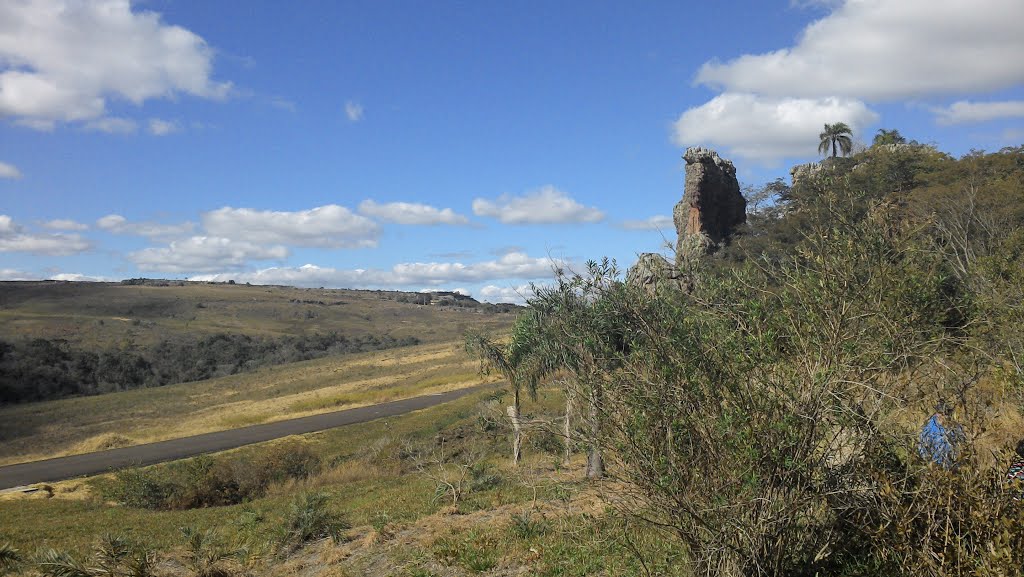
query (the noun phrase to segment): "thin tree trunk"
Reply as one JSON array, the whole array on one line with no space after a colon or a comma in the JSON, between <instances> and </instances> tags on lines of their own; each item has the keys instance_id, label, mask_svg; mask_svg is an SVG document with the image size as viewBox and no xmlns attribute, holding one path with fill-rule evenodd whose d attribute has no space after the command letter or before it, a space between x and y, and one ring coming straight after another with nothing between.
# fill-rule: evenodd
<instances>
[{"instance_id":1,"label":"thin tree trunk","mask_svg":"<svg viewBox=\"0 0 1024 577\"><path fill-rule=\"evenodd\" d=\"M586 477L590 479L602 478L604 474L604 466L600 446L600 435L601 431L600 420L601 400L602 402L603 392L599 384L594 384L591 392L590 407L590 444L587 465Z\"/></svg>"},{"instance_id":2,"label":"thin tree trunk","mask_svg":"<svg viewBox=\"0 0 1024 577\"><path fill-rule=\"evenodd\" d=\"M575 393L569 386L565 386L565 393L566 397L565 410L564 435L565 450L564 448L564 461L566 465L570 462L572 451L572 427L571 423Z\"/></svg>"},{"instance_id":3,"label":"thin tree trunk","mask_svg":"<svg viewBox=\"0 0 1024 577\"><path fill-rule=\"evenodd\" d=\"M519 462L521 453L521 418L519 396L519 392L516 390L514 405L507 408L507 413L511 421L513 429L513 440L512 444L513 458L513 465L517 466Z\"/></svg>"}]
</instances>

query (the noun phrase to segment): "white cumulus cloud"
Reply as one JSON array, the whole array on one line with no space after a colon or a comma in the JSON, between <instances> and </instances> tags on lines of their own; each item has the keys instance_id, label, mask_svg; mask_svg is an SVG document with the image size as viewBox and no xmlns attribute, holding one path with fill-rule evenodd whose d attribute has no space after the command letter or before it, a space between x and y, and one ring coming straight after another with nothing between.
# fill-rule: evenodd
<instances>
[{"instance_id":1,"label":"white cumulus cloud","mask_svg":"<svg viewBox=\"0 0 1024 577\"><path fill-rule=\"evenodd\" d=\"M149 130L151 134L158 136L162 136L177 132L182 129L177 122L164 120L156 118L149 119Z\"/></svg>"},{"instance_id":2,"label":"white cumulus cloud","mask_svg":"<svg viewBox=\"0 0 1024 577\"><path fill-rule=\"evenodd\" d=\"M15 166L4 162L0 162L0 178L15 179L19 179L23 176L19 169Z\"/></svg>"},{"instance_id":3,"label":"white cumulus cloud","mask_svg":"<svg viewBox=\"0 0 1024 577\"><path fill-rule=\"evenodd\" d=\"M937 108L933 109L939 123L947 125L952 124L984 122L1004 118L1024 118L1024 100L1015 101L974 102L968 101L958 101L945 108Z\"/></svg>"},{"instance_id":4,"label":"white cumulus cloud","mask_svg":"<svg viewBox=\"0 0 1024 577\"><path fill-rule=\"evenodd\" d=\"M0 215L0 252L19 252L50 256L64 256L83 252L92 248L90 243L77 234L37 234L26 231L24 227L14 222L12 218L7 215Z\"/></svg>"},{"instance_id":5,"label":"white cumulus cloud","mask_svg":"<svg viewBox=\"0 0 1024 577\"><path fill-rule=\"evenodd\" d=\"M136 122L130 119L118 117L104 117L86 122L83 127L87 130L116 134L131 134L135 133L138 127Z\"/></svg>"},{"instance_id":6,"label":"white cumulus cloud","mask_svg":"<svg viewBox=\"0 0 1024 577\"><path fill-rule=\"evenodd\" d=\"M79 273L58 273L49 277L48 280L78 282L110 282L115 279L107 277L101 276L87 275Z\"/></svg>"},{"instance_id":7,"label":"white cumulus cloud","mask_svg":"<svg viewBox=\"0 0 1024 577\"><path fill-rule=\"evenodd\" d=\"M455 213L451 208L439 209L425 204L401 202L395 202L380 204L368 199L363 201L358 208L361 214L389 222L407 225L431 225L442 224L459 225L468 224L468 217Z\"/></svg>"},{"instance_id":8,"label":"white cumulus cloud","mask_svg":"<svg viewBox=\"0 0 1024 577\"><path fill-rule=\"evenodd\" d=\"M747 54L726 62L712 61L704 64L697 75L697 82L729 92L752 93L774 97L822 98L836 96L873 101L924 97L937 94L996 90L1020 84L1024 79L1024 47L1021 25L1024 20L1024 3L1019 0L847 0L824 17L805 28L794 46L762 54Z\"/></svg>"},{"instance_id":9,"label":"white cumulus cloud","mask_svg":"<svg viewBox=\"0 0 1024 577\"><path fill-rule=\"evenodd\" d=\"M39 280L39 276L32 273L29 273L15 269L3 268L0 271L0 281L22 281Z\"/></svg>"},{"instance_id":10,"label":"white cumulus cloud","mask_svg":"<svg viewBox=\"0 0 1024 577\"><path fill-rule=\"evenodd\" d=\"M183 27L165 24L157 12L134 10L129 0L21 0L0 3L0 116L10 116L33 128L48 129L58 122L86 121L103 117L109 98L126 100L137 105L154 98L168 98L180 94L217 99L227 97L231 84L213 81L211 75L214 52L201 37Z\"/></svg>"},{"instance_id":11,"label":"white cumulus cloud","mask_svg":"<svg viewBox=\"0 0 1024 577\"><path fill-rule=\"evenodd\" d=\"M580 204L566 193L549 184L521 196L503 195L494 200L479 198L474 199L472 206L474 214L485 217L493 217L506 224L522 224L589 223L598 222L604 219L604 213L598 209Z\"/></svg>"},{"instance_id":12,"label":"white cumulus cloud","mask_svg":"<svg viewBox=\"0 0 1024 577\"><path fill-rule=\"evenodd\" d=\"M207 274L195 276L192 280L226 281L230 279L257 284L283 284L297 286L328 286L348 288L434 286L493 281L504 279L531 279L550 278L555 267L562 266L562 262L545 257L535 258L522 253L509 253L496 260L465 264L457 262L398 263L390 269L340 269L309 264L298 267L273 267L252 272Z\"/></svg>"},{"instance_id":13,"label":"white cumulus cloud","mask_svg":"<svg viewBox=\"0 0 1024 577\"><path fill-rule=\"evenodd\" d=\"M507 286L487 285L481 288L479 300L494 303L504 303L525 304L527 299L533 297L533 290L529 284L524 284L513 287Z\"/></svg>"},{"instance_id":14,"label":"white cumulus cloud","mask_svg":"<svg viewBox=\"0 0 1024 577\"><path fill-rule=\"evenodd\" d=\"M88 225L69 219L55 219L42 223L42 227L53 230L70 230L81 231L89 229Z\"/></svg>"},{"instance_id":15,"label":"white cumulus cloud","mask_svg":"<svg viewBox=\"0 0 1024 577\"><path fill-rule=\"evenodd\" d=\"M661 215L657 215L641 220L626 220L621 223L622 228L629 230L657 230L674 229L674 222L672 216Z\"/></svg>"},{"instance_id":16,"label":"white cumulus cloud","mask_svg":"<svg viewBox=\"0 0 1024 577\"><path fill-rule=\"evenodd\" d=\"M674 124L674 141L681 146L705 145L726 147L734 154L766 164L773 164L786 157L817 155L818 136L825 123L846 122L856 135L862 132L864 127L876 121L879 117L861 101L831 97L817 99L761 97L753 94L724 93L699 107L687 109Z\"/></svg>"},{"instance_id":17,"label":"white cumulus cloud","mask_svg":"<svg viewBox=\"0 0 1024 577\"><path fill-rule=\"evenodd\" d=\"M156 248L148 248L130 253L127 257L141 270L177 273L206 272L240 269L253 260L282 260L288 257L288 250L282 246L263 247L249 242L217 237L195 236L187 239L171 242L168 247Z\"/></svg>"},{"instance_id":18,"label":"white cumulus cloud","mask_svg":"<svg viewBox=\"0 0 1024 577\"><path fill-rule=\"evenodd\" d=\"M346 116L350 122L357 122L362 120L364 112L362 105L354 101L347 101L345 104L345 112Z\"/></svg>"},{"instance_id":19,"label":"white cumulus cloud","mask_svg":"<svg viewBox=\"0 0 1024 577\"><path fill-rule=\"evenodd\" d=\"M146 237L156 239L169 239L191 234L195 228L195 224L190 222L175 224L165 224L150 222L131 222L123 216L116 214L111 214L96 220L96 226L101 229L116 234L126 234Z\"/></svg>"},{"instance_id":20,"label":"white cumulus cloud","mask_svg":"<svg viewBox=\"0 0 1024 577\"><path fill-rule=\"evenodd\" d=\"M380 228L373 220L351 212L348 208L337 205L326 205L308 210L291 212L225 207L202 214L203 226L209 235L264 245L275 244L291 246L337 248L376 248Z\"/></svg>"}]
</instances>

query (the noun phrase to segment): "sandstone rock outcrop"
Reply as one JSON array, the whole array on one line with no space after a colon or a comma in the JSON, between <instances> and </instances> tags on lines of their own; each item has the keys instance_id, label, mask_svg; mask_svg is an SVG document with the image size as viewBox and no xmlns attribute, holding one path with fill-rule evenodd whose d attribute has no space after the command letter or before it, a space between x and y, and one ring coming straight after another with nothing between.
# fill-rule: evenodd
<instances>
[{"instance_id":1,"label":"sandstone rock outcrop","mask_svg":"<svg viewBox=\"0 0 1024 577\"><path fill-rule=\"evenodd\" d=\"M675 264L660 255L652 253L643 253L627 274L627 283L655 292L663 288L687 291L691 288L690 276L685 271L691 270L694 258L704 256L713 251L741 225L746 222L746 201L741 194L734 163L720 157L715 151L698 147L687 149L683 157L686 162L683 198L674 208L673 217L677 235Z\"/></svg>"},{"instance_id":2,"label":"sandstone rock outcrop","mask_svg":"<svg viewBox=\"0 0 1024 577\"><path fill-rule=\"evenodd\" d=\"M686 149L682 159L686 160L684 194L682 200L674 207L673 218L678 234L676 263L689 254L712 251L734 232L736 228L746 222L746 201L741 194L735 167L731 161L721 158L715 151L699 147Z\"/></svg>"},{"instance_id":3,"label":"sandstone rock outcrop","mask_svg":"<svg viewBox=\"0 0 1024 577\"><path fill-rule=\"evenodd\" d=\"M642 253L635 264L628 270L626 280L627 284L643 288L652 294L664 289L688 291L690 287L688 279L680 273L678 269L663 256L656 253Z\"/></svg>"},{"instance_id":4,"label":"sandstone rock outcrop","mask_svg":"<svg viewBox=\"0 0 1024 577\"><path fill-rule=\"evenodd\" d=\"M817 176L823 169L823 165L818 162L812 162L793 166L790 170L791 182L794 186L800 181Z\"/></svg>"}]
</instances>

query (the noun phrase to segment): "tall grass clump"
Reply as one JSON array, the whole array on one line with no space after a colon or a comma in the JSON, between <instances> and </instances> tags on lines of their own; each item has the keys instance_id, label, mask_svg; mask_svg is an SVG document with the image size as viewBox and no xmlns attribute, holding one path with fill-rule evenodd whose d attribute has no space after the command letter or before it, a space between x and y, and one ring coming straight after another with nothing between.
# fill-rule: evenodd
<instances>
[{"instance_id":1,"label":"tall grass clump","mask_svg":"<svg viewBox=\"0 0 1024 577\"><path fill-rule=\"evenodd\" d=\"M290 553L315 540L329 538L337 542L345 531L352 527L341 515L329 510L330 494L322 492L299 494L290 504L286 512L278 540L279 548L282 554Z\"/></svg>"}]
</instances>

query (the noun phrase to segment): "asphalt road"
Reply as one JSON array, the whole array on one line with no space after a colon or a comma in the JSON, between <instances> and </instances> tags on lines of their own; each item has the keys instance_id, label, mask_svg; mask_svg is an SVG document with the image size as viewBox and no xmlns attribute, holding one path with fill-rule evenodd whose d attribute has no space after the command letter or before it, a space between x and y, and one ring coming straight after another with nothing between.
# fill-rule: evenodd
<instances>
[{"instance_id":1,"label":"asphalt road","mask_svg":"<svg viewBox=\"0 0 1024 577\"><path fill-rule=\"evenodd\" d=\"M444 403L477 391L488 385L478 386L437 394L422 396L363 407L181 438L141 445L0 467L0 490L36 483L57 481L82 476L94 475L129 466L142 466L225 450L287 436L307 433L394 416Z\"/></svg>"}]
</instances>

